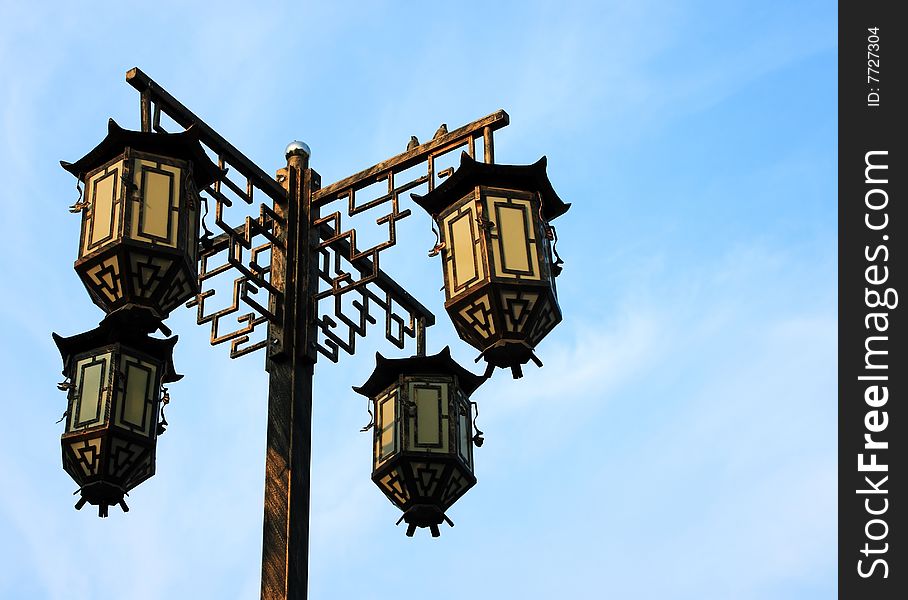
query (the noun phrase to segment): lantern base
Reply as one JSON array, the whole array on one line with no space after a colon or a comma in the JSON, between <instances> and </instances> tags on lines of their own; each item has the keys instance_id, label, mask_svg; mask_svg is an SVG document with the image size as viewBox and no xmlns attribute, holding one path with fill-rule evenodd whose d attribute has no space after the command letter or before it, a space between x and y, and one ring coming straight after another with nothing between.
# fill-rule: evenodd
<instances>
[{"instance_id":1,"label":"lantern base","mask_svg":"<svg viewBox=\"0 0 908 600\"><path fill-rule=\"evenodd\" d=\"M542 367L544 363L533 353L533 348L523 341L501 340L487 348L475 359L475 363L484 358L487 362L487 367L483 377L489 378L496 367L504 368L510 367L514 380L523 377L522 366L532 360L538 367Z\"/></svg>"},{"instance_id":2,"label":"lantern base","mask_svg":"<svg viewBox=\"0 0 908 600\"><path fill-rule=\"evenodd\" d=\"M454 524L437 506L422 504L420 505L415 505L408 509L397 522L406 521L408 525L406 533L407 537L413 537L415 531L417 527L426 528L430 529L432 537L440 537L439 525L443 522L447 522L452 528Z\"/></svg>"},{"instance_id":3,"label":"lantern base","mask_svg":"<svg viewBox=\"0 0 908 600\"><path fill-rule=\"evenodd\" d=\"M105 519L108 515L108 506L119 505L124 513L130 511L124 500L125 493L123 489L118 486L103 482L93 483L80 488L77 493L81 492L81 497L75 505L75 509L79 510L87 503L98 506L98 516Z\"/></svg>"}]
</instances>

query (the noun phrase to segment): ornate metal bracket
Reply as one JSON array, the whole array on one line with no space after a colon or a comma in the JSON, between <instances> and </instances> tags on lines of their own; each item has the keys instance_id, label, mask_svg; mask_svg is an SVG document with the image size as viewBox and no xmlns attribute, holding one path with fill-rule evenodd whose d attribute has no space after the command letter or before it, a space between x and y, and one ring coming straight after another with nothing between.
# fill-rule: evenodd
<instances>
[{"instance_id":1,"label":"ornate metal bracket","mask_svg":"<svg viewBox=\"0 0 908 600\"><path fill-rule=\"evenodd\" d=\"M317 324L322 334L317 350L333 361L337 362L339 349L354 354L356 337L365 335L365 327L376 322L369 312L371 305L385 313L385 337L400 348L404 348L404 336L420 335L414 331L434 323L434 316L392 280L387 280L379 267L381 252L396 244L396 222L411 215L410 209L400 210L400 196L426 184L429 190L434 189L437 179L448 174L446 169L439 172L435 166L442 157L464 151L476 157L478 140L482 140L484 160L491 162L493 155L493 131L508 124L508 115L502 110L451 132L441 129L434 139L317 191L313 195L312 202L315 209L321 210L330 205L346 203L346 210L338 209L315 220L313 225L319 228L321 242L318 246L320 279L330 287L317 291L316 301L331 297L335 300L333 314L326 311L318 316ZM380 207L384 210L374 219L377 225L387 227L387 234L384 239L367 247L358 246L356 228L344 226L346 219ZM356 313L351 317L343 314L341 296L352 291L357 291L361 297L351 303ZM406 322L393 312L394 303L409 309L409 318ZM361 194L378 183L380 191ZM370 289L374 283L383 293L379 294Z\"/></svg>"},{"instance_id":2,"label":"ornate metal bracket","mask_svg":"<svg viewBox=\"0 0 908 600\"><path fill-rule=\"evenodd\" d=\"M320 284L313 294L313 302L329 310L318 310L314 320L320 333L316 345L317 351L336 363L341 350L353 355L357 337L365 337L368 327L383 317L386 339L403 349L407 338L416 338L417 352L425 350L425 328L434 324L436 317L380 268L380 252L396 244L396 222L410 216L410 209L400 210L400 195L425 185L432 191L438 178L450 174L450 169L435 170L440 157L463 150L475 157L481 139L484 162L494 162L493 132L509 123L507 113L499 111L449 133L443 126L429 143L411 145L406 152L314 192L311 200L314 216L330 205L346 202L346 211L341 208L312 220L321 241L316 246ZM200 294L186 305L197 308L197 323L210 325L212 346L230 341L230 357L235 358L269 346L268 324L279 327L282 323L284 291L271 282L271 256L286 251L284 240L275 231L286 230L274 206L287 201L286 189L136 67L128 71L126 81L139 91L142 131L163 131L162 114L184 129L194 124L200 133L200 141L228 173L204 191L214 200L214 223L219 235L203 237L200 246ZM385 212L375 219L376 225L388 227L386 238L363 249L357 245L356 229L345 224L349 218L380 207ZM247 214L243 225L233 227L225 219L225 211L238 201L250 207L263 195L269 204L261 203L257 213ZM231 294L230 301L215 307L219 284L223 295ZM384 184L376 197L365 190L376 183ZM355 291L358 297L345 304L342 296ZM423 163L425 170L412 168Z\"/></svg>"}]
</instances>

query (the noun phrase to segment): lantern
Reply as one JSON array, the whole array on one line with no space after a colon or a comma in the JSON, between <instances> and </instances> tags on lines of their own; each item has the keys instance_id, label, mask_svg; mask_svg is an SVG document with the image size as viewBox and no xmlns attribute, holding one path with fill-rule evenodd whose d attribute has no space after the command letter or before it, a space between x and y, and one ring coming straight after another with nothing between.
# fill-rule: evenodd
<instances>
[{"instance_id":1,"label":"lantern","mask_svg":"<svg viewBox=\"0 0 908 600\"><path fill-rule=\"evenodd\" d=\"M108 313L131 304L149 307L162 320L172 309L198 292L197 267L199 217L199 190L213 182L221 173L204 152L193 129L175 134L128 131L120 128L111 118L107 137L89 153L74 163L61 162L62 166L85 184L84 196L70 210L83 213L79 251L75 268L94 302Z\"/></svg>"},{"instance_id":2,"label":"lantern","mask_svg":"<svg viewBox=\"0 0 908 600\"><path fill-rule=\"evenodd\" d=\"M401 520L408 522L407 536L412 536L417 527L429 527L433 537L440 535L438 527L443 521L454 526L444 512L475 483L472 448L473 443L470 396L485 379L456 364L446 346L439 354L389 360L376 353L377 367L365 384L353 390L370 398L374 411L373 480L391 502L404 512Z\"/></svg>"},{"instance_id":3,"label":"lantern","mask_svg":"<svg viewBox=\"0 0 908 600\"><path fill-rule=\"evenodd\" d=\"M93 330L66 338L52 334L63 360L65 380L59 387L68 391L68 407L65 415L65 431L61 439L64 469L80 487L81 497L75 507L80 510L86 502L99 507L99 516L106 517L108 506L118 504L127 512L124 494L154 474L156 440L163 426L158 421L162 398L162 385L182 378L173 371L172 352L178 337L158 339L147 336L154 326L145 309L131 309L109 315Z\"/></svg>"},{"instance_id":4,"label":"lantern","mask_svg":"<svg viewBox=\"0 0 908 600\"><path fill-rule=\"evenodd\" d=\"M548 223L567 211L570 205L563 202L554 191L546 174L546 157L528 166L480 163L463 153L460 166L447 180L424 196L413 195L413 199L430 214L439 227L446 300L445 307L461 338L479 350L488 363L487 377L495 367L510 367L515 379L522 376L521 366L531 360L542 366L532 350L563 318L556 297L555 278L561 270L560 260L553 261L554 230Z\"/></svg>"}]
</instances>

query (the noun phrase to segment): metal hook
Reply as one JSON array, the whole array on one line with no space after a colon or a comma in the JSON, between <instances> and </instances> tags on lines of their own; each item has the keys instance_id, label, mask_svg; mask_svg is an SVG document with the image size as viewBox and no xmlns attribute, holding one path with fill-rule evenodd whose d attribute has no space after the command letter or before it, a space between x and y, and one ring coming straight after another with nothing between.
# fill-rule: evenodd
<instances>
[{"instance_id":1,"label":"metal hook","mask_svg":"<svg viewBox=\"0 0 908 600\"><path fill-rule=\"evenodd\" d=\"M157 426L157 435L161 435L165 432L168 425L164 412L164 409L170 401L170 397L167 388L162 386L162 400L161 398L162 403L160 413L160 420Z\"/></svg>"},{"instance_id":2,"label":"metal hook","mask_svg":"<svg viewBox=\"0 0 908 600\"><path fill-rule=\"evenodd\" d=\"M484 442L484 432L480 430L476 424L476 419L478 418L479 412L478 404L474 401L471 401L471 405L475 408L475 411L472 422L474 430L476 432L472 439L473 443L478 447L482 446Z\"/></svg>"},{"instance_id":3,"label":"metal hook","mask_svg":"<svg viewBox=\"0 0 908 600\"><path fill-rule=\"evenodd\" d=\"M360 432L365 432L373 428L375 424L374 419L374 415L371 410L371 399L367 399L367 411L370 417L370 422L365 426L360 429Z\"/></svg>"},{"instance_id":4,"label":"metal hook","mask_svg":"<svg viewBox=\"0 0 908 600\"><path fill-rule=\"evenodd\" d=\"M552 251L556 260L552 266L552 271L553 277L558 277L563 270L564 261L560 257L556 248L558 239L556 230L555 230L554 226L549 225L548 227L552 234L553 243L552 244Z\"/></svg>"},{"instance_id":5,"label":"metal hook","mask_svg":"<svg viewBox=\"0 0 908 600\"><path fill-rule=\"evenodd\" d=\"M432 218L432 231L436 237L436 245L432 248L428 254L429 257L433 257L439 254L440 251L445 248L445 243L441 241L440 234L436 226L436 219L434 215Z\"/></svg>"},{"instance_id":6,"label":"metal hook","mask_svg":"<svg viewBox=\"0 0 908 600\"><path fill-rule=\"evenodd\" d=\"M69 211L74 214L80 212L89 206L88 200L83 200L83 190L81 186L81 179L77 178L76 184L76 188L78 191L78 195L77 202L73 205L69 207Z\"/></svg>"}]
</instances>

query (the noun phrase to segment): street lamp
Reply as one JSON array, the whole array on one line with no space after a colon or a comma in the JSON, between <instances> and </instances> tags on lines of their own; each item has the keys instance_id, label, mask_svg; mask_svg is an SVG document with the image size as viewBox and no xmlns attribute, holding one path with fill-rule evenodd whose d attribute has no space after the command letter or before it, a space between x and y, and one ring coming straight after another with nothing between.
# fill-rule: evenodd
<instances>
[{"instance_id":1,"label":"street lamp","mask_svg":"<svg viewBox=\"0 0 908 600\"><path fill-rule=\"evenodd\" d=\"M175 373L171 355L177 338L157 339L146 335L156 322L142 309L127 309L108 315L96 329L69 337L52 335L63 359L65 380L59 386L67 392L67 410L64 415L65 431L61 439L64 469L78 485L81 496L75 508L80 509L87 502L98 507L100 517L107 517L109 506L119 504L124 511L128 511L123 495L154 474L156 440L163 427L159 419L162 400L166 402L167 394L163 384L179 380L182 376Z\"/></svg>"},{"instance_id":2,"label":"street lamp","mask_svg":"<svg viewBox=\"0 0 908 600\"><path fill-rule=\"evenodd\" d=\"M549 223L570 209L554 191L546 174L546 157L528 166L481 163L462 153L460 166L444 183L424 196L413 194L413 200L430 214L440 229L439 249L442 259L446 298L445 307L462 339L482 352L480 356L487 361L487 377L497 367L510 367L515 379L522 376L522 365L531 360L543 366L533 352L535 347L562 319L556 295L555 278L561 271L560 260L553 260L554 229Z\"/></svg>"},{"instance_id":3,"label":"street lamp","mask_svg":"<svg viewBox=\"0 0 908 600\"><path fill-rule=\"evenodd\" d=\"M474 434L472 394L496 366L510 366L516 377L537 343L561 318L553 286L561 261L552 262L554 232L548 222L567 210L547 180L544 161L528 167L494 165L493 134L510 120L502 110L449 132L443 124L430 141L420 144L414 135L404 152L328 186L309 165L310 147L299 141L286 147L287 165L272 178L139 69L130 70L126 79L140 94L141 132L126 131L111 123L108 137L83 159L63 166L86 184L86 194L70 210L82 213L82 238L76 268L94 302L109 314L96 331L57 340L64 360L68 404L63 463L82 489L84 500L106 508L154 470L154 444L159 428L150 419L166 400L160 384L176 379L170 357L175 339L151 338L154 329L170 334L161 321L182 301L197 309L197 323L211 326L211 344L229 343L231 359L262 350L269 379L262 574L262 599L306 598L308 578L308 516L313 372L319 355L335 362L376 324L383 322L385 338L401 349L415 339L416 355L399 360L377 356L376 370L357 391L368 396L376 414L372 479L404 513L408 535L425 526L436 536L446 510L476 482L472 446L483 442L480 433ZM428 192L416 200L441 224L448 308L461 337L481 350L490 366L482 378L455 364L448 349L426 356L426 329L435 323L434 315L379 267L382 252L396 243L396 223L412 214L400 204L401 196L421 190ZM106 439L121 439L123 429L144 453L112 476L86 456L104 456ZM348 220L367 211L386 233L377 243L364 248ZM472 312L455 302L481 303L480 292L488 301L481 315L499 331L477 336L466 332ZM235 205L257 205L258 213L237 226L227 223L228 210ZM461 281L467 259L484 264L474 283ZM447 156L465 151L459 170L439 168ZM217 281L228 282L229 295L217 294ZM205 223L212 202L214 234ZM459 211L470 214L470 222L458 220ZM174 125L183 133L166 133Z\"/></svg>"},{"instance_id":4,"label":"street lamp","mask_svg":"<svg viewBox=\"0 0 908 600\"><path fill-rule=\"evenodd\" d=\"M451 358L449 348L445 347L439 354L398 359L388 359L376 353L376 369L364 384L353 390L371 399L374 419L373 462L372 479L392 503L405 512L400 519L408 523L407 536L412 536L417 527L429 527L433 537L439 537L438 526L443 522L454 525L444 512L470 488L476 483L473 467L473 444L470 396L485 380L463 368Z\"/></svg>"},{"instance_id":5,"label":"street lamp","mask_svg":"<svg viewBox=\"0 0 908 600\"><path fill-rule=\"evenodd\" d=\"M132 305L145 306L162 320L177 306L198 292L198 275L199 191L219 177L219 170L206 156L193 129L175 134L138 132L121 129L111 118L108 124L108 135L94 149L74 163L61 162L62 166L85 185L84 196L70 210L82 213L81 239L75 268L94 302L107 313Z\"/></svg>"}]
</instances>

